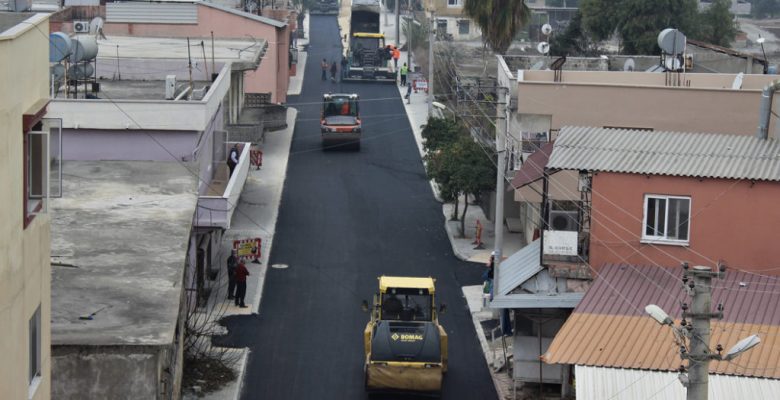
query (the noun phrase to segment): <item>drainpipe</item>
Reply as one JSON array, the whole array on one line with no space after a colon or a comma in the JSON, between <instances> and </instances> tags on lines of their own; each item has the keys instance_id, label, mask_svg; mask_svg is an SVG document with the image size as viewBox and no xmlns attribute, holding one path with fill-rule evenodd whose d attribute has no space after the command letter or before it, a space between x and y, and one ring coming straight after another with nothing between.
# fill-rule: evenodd
<instances>
[{"instance_id":1,"label":"drainpipe","mask_svg":"<svg viewBox=\"0 0 780 400\"><path fill-rule=\"evenodd\" d=\"M772 104L773 95L776 90L780 89L780 80L775 80L775 81L763 88L760 109L758 130L756 133L756 137L762 139L768 139L768 134Z\"/></svg>"}]
</instances>

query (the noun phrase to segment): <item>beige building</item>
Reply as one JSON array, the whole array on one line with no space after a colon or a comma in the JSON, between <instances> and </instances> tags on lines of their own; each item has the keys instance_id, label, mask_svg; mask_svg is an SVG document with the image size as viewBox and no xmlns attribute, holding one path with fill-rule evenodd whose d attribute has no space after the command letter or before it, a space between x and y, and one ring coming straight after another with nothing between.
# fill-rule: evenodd
<instances>
[{"instance_id":1,"label":"beige building","mask_svg":"<svg viewBox=\"0 0 780 400\"><path fill-rule=\"evenodd\" d=\"M0 396L4 399L50 399L50 219L47 213L49 190L48 134L44 117L49 96L48 61L48 15L29 13L0 13L0 188L0 300Z\"/></svg>"},{"instance_id":2,"label":"beige building","mask_svg":"<svg viewBox=\"0 0 780 400\"><path fill-rule=\"evenodd\" d=\"M441 35L450 37L455 40L474 40L481 39L481 31L478 25L463 13L463 6L464 0L427 0L426 4L427 8L435 13L437 32Z\"/></svg>"}]
</instances>

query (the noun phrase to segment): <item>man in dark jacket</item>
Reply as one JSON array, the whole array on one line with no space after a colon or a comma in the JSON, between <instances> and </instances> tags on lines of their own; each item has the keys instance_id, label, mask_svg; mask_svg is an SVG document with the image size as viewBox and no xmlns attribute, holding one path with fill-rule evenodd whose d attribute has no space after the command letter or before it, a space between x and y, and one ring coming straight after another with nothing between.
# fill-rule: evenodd
<instances>
[{"instance_id":1,"label":"man in dark jacket","mask_svg":"<svg viewBox=\"0 0 780 400\"><path fill-rule=\"evenodd\" d=\"M236 286L235 276L235 272L237 268L238 262L236 255L236 250L232 250L230 255L227 260L227 265L228 287L228 299L234 299L235 288Z\"/></svg>"},{"instance_id":2,"label":"man in dark jacket","mask_svg":"<svg viewBox=\"0 0 780 400\"><path fill-rule=\"evenodd\" d=\"M250 275L245 265L242 261L239 261L236 269L235 276L236 284L235 305L241 308L246 308L245 302L246 288L246 284L247 276Z\"/></svg>"}]
</instances>

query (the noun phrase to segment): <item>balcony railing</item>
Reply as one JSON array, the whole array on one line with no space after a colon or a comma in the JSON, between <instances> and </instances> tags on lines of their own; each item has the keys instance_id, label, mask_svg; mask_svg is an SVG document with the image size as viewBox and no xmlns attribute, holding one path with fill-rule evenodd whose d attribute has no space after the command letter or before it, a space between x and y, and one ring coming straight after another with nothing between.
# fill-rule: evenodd
<instances>
[{"instance_id":1,"label":"balcony railing","mask_svg":"<svg viewBox=\"0 0 780 400\"><path fill-rule=\"evenodd\" d=\"M238 205L238 201L247 178L251 162L250 157L250 143L240 143L241 150L238 163L235 168L233 173L225 182L215 178L210 185L210 189L206 195L199 196L195 220L195 225L198 227L230 229L232 216ZM221 194L215 193L221 191Z\"/></svg>"}]
</instances>

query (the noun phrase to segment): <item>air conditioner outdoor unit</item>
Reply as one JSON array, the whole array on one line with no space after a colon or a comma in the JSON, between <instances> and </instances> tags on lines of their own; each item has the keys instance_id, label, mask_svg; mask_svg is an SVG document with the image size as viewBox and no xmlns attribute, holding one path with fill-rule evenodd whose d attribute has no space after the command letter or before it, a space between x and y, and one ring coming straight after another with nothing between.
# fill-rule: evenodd
<instances>
[{"instance_id":1,"label":"air conditioner outdoor unit","mask_svg":"<svg viewBox=\"0 0 780 400\"><path fill-rule=\"evenodd\" d=\"M73 24L73 31L76 33L89 33L90 29L90 26L89 21L74 21Z\"/></svg>"},{"instance_id":2,"label":"air conditioner outdoor unit","mask_svg":"<svg viewBox=\"0 0 780 400\"><path fill-rule=\"evenodd\" d=\"M551 210L549 217L549 229L556 231L578 231L578 211L569 211Z\"/></svg>"}]
</instances>

